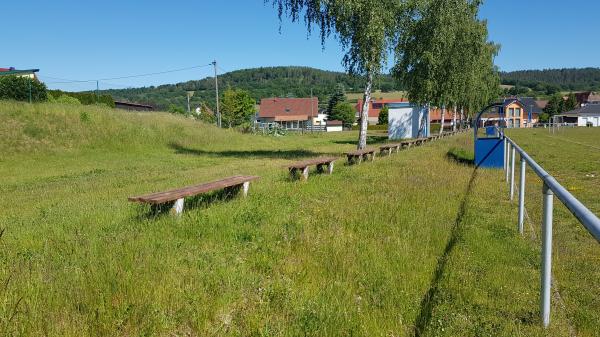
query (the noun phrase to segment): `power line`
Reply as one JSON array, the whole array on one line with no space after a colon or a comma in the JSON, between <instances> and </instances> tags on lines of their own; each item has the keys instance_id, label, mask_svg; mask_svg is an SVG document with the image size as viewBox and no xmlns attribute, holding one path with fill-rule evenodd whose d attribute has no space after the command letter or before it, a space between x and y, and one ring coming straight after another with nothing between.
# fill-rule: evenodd
<instances>
[{"instance_id":1,"label":"power line","mask_svg":"<svg viewBox=\"0 0 600 337\"><path fill-rule=\"evenodd\" d=\"M188 70L201 68L213 66L212 62L211 64L202 65L176 69L164 71L149 73L140 74L124 76L108 78L104 78L87 80L75 80L63 79L55 77L49 76L41 76L47 78L60 80L59 81L49 82L46 83L51 84L56 84L79 83L83 83L100 81L115 80L133 78L149 76L164 74L183 71Z\"/></svg>"}]
</instances>

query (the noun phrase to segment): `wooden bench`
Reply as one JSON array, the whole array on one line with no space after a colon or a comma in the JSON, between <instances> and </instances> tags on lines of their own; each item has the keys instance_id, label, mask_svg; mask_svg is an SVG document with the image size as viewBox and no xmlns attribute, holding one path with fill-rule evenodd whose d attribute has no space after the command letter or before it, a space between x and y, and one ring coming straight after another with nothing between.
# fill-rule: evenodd
<instances>
[{"instance_id":1,"label":"wooden bench","mask_svg":"<svg viewBox=\"0 0 600 337\"><path fill-rule=\"evenodd\" d=\"M174 202L172 208L172 212L178 215L182 213L184 204L184 198L193 196L217 190L228 189L237 190L241 188L243 192L243 197L247 196L250 182L259 178L256 176L233 176L220 180L211 182L172 190L133 197L129 197L128 200L132 202L148 203L155 207L159 205Z\"/></svg>"},{"instance_id":2,"label":"wooden bench","mask_svg":"<svg viewBox=\"0 0 600 337\"><path fill-rule=\"evenodd\" d=\"M375 149L361 149L363 150L359 150L348 152L346 154L348 159L348 163L350 164L357 163L361 163L363 159L368 160L370 155L372 162L375 158Z\"/></svg>"},{"instance_id":3,"label":"wooden bench","mask_svg":"<svg viewBox=\"0 0 600 337\"><path fill-rule=\"evenodd\" d=\"M417 145L421 145L426 142L427 142L428 139L426 138L418 138L416 139L415 140L415 144Z\"/></svg>"},{"instance_id":4,"label":"wooden bench","mask_svg":"<svg viewBox=\"0 0 600 337\"><path fill-rule=\"evenodd\" d=\"M399 152L402 145L399 143L395 143L393 144L387 144L380 146L380 153L382 154L386 152L387 152L388 156L392 153L395 148L396 152Z\"/></svg>"},{"instance_id":5,"label":"wooden bench","mask_svg":"<svg viewBox=\"0 0 600 337\"><path fill-rule=\"evenodd\" d=\"M405 140L400 143L400 144L402 147L406 147L410 148L415 142L415 140Z\"/></svg>"},{"instance_id":6,"label":"wooden bench","mask_svg":"<svg viewBox=\"0 0 600 337\"><path fill-rule=\"evenodd\" d=\"M298 172L301 172L300 176L301 176L303 180L307 180L309 172L309 167L315 164L319 173L324 172L323 166L327 166L327 173L332 175L334 162L338 158L334 157L322 157L318 158L297 162L287 166L289 170L291 178L294 179L298 176Z\"/></svg>"}]
</instances>

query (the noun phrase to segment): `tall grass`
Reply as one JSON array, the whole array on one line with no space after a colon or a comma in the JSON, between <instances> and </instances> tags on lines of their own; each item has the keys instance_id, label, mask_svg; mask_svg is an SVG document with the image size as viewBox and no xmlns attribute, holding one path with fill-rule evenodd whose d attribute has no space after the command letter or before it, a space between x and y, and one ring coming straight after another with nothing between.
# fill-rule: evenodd
<instances>
[{"instance_id":1,"label":"tall grass","mask_svg":"<svg viewBox=\"0 0 600 337\"><path fill-rule=\"evenodd\" d=\"M501 173L461 165L447 158L448 149L473 146L467 135L440 141L357 166L345 166L340 157L332 176L312 174L307 182L290 182L281 166L295 159L326 154L337 154L354 148L357 133L293 135L278 138L245 135L162 113L131 113L108 109L40 104L0 103L0 128L11 135L0 140L3 155L0 170L0 229L0 331L0 335L120 336L143 335L317 336L508 335L566 335L568 323L560 311L548 333L539 328L537 298L537 247L515 234L512 206L497 195L505 188ZM212 180L234 174L256 174L262 178L251 186L249 198L188 205L181 218L150 215L147 207L127 203L127 196ZM80 118L84 110L90 118Z\"/></svg>"}]
</instances>

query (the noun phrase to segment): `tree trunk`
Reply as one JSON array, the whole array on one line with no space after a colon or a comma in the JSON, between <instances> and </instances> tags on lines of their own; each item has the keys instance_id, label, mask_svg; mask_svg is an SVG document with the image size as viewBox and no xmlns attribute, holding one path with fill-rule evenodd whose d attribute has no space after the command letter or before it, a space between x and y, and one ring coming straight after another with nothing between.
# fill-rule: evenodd
<instances>
[{"instance_id":1,"label":"tree trunk","mask_svg":"<svg viewBox=\"0 0 600 337\"><path fill-rule=\"evenodd\" d=\"M464 127L464 109L465 108L461 107L460 114L460 127L461 125L460 129L463 129Z\"/></svg>"},{"instance_id":2,"label":"tree trunk","mask_svg":"<svg viewBox=\"0 0 600 337\"><path fill-rule=\"evenodd\" d=\"M439 135L442 135L444 131L445 117L445 105L443 105L441 110L441 114L440 127Z\"/></svg>"},{"instance_id":3,"label":"tree trunk","mask_svg":"<svg viewBox=\"0 0 600 337\"><path fill-rule=\"evenodd\" d=\"M371 93L373 77L371 73L368 73L367 78L367 82L363 98L363 104L360 117L360 127L358 144L357 149L363 149L367 146L367 138L368 116L371 96Z\"/></svg>"},{"instance_id":4,"label":"tree trunk","mask_svg":"<svg viewBox=\"0 0 600 337\"><path fill-rule=\"evenodd\" d=\"M453 123L453 127L452 131L456 131L457 127L456 126L457 117L456 119L457 113L457 107L455 104L454 109L452 113Z\"/></svg>"}]
</instances>

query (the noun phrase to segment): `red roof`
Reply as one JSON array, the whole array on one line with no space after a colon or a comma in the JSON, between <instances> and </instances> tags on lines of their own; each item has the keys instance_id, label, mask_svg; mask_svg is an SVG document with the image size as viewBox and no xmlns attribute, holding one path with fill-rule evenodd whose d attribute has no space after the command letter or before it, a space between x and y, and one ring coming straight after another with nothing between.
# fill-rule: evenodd
<instances>
[{"instance_id":1,"label":"red roof","mask_svg":"<svg viewBox=\"0 0 600 337\"><path fill-rule=\"evenodd\" d=\"M308 120L309 116L317 116L319 111L318 106L318 98L262 98L258 114L259 118L275 118L275 120Z\"/></svg>"},{"instance_id":2,"label":"red roof","mask_svg":"<svg viewBox=\"0 0 600 337\"><path fill-rule=\"evenodd\" d=\"M5 72L15 70L15 69L11 67L12 68L0 68L0 72Z\"/></svg>"},{"instance_id":3,"label":"red roof","mask_svg":"<svg viewBox=\"0 0 600 337\"><path fill-rule=\"evenodd\" d=\"M378 117L382 107L389 103L396 103L407 102L408 100L404 98L400 98L396 99L372 99L370 103L368 115L371 117ZM359 99L356 105L356 109L358 112L362 112L363 103L363 99Z\"/></svg>"}]
</instances>

